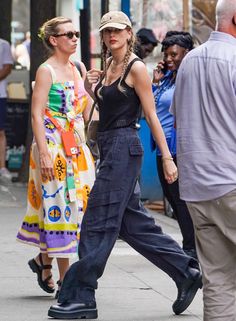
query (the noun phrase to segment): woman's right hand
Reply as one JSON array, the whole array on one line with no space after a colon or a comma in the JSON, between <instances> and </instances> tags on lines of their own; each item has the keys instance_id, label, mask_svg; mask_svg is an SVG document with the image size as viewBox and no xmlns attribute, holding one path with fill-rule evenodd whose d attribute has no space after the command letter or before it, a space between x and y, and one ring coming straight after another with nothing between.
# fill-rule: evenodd
<instances>
[{"instance_id":1,"label":"woman's right hand","mask_svg":"<svg viewBox=\"0 0 236 321\"><path fill-rule=\"evenodd\" d=\"M87 84L89 84L91 89L93 84L95 84L99 81L101 74L102 76L103 71L102 71L98 69L92 69L88 71L86 76L86 80Z\"/></svg>"},{"instance_id":2,"label":"woman's right hand","mask_svg":"<svg viewBox=\"0 0 236 321\"><path fill-rule=\"evenodd\" d=\"M40 154L39 158L40 162L41 173L43 181L47 180L51 181L54 179L54 175L53 164L51 156L49 152L44 152L46 153L40 153Z\"/></svg>"},{"instance_id":3,"label":"woman's right hand","mask_svg":"<svg viewBox=\"0 0 236 321\"><path fill-rule=\"evenodd\" d=\"M163 60L159 62L156 67L153 71L153 83L159 83L160 80L164 77L164 73L162 71L164 68L165 63Z\"/></svg>"}]
</instances>

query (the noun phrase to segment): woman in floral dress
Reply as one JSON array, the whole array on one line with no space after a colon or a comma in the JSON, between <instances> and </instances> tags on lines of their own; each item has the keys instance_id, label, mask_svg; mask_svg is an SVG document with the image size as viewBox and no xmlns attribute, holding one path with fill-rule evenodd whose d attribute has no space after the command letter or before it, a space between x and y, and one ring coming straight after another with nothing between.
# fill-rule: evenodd
<instances>
[{"instance_id":1,"label":"woman in floral dress","mask_svg":"<svg viewBox=\"0 0 236 321\"><path fill-rule=\"evenodd\" d=\"M53 293L55 287L51 272L53 258L57 259L59 274L59 287L69 266L69 258L77 256L80 226L87 203L88 196L94 182L95 176L94 161L85 141L84 120L88 119L91 103L84 88L84 82L77 69L70 60L70 56L75 52L79 35L75 29L70 19L62 17L56 17L44 23L40 30L40 36L49 52L50 56L38 69L32 99L32 126L34 134L34 140L31 147L28 192L28 202L27 211L17 237L19 241L39 247L39 255L32 259L28 263L33 272L37 274L39 286L48 293ZM63 133L70 134L74 137L75 143L70 150L72 154L68 156L62 138ZM85 66L80 62L82 73L85 78L86 72ZM66 145L70 139L66 136Z\"/></svg>"}]
</instances>

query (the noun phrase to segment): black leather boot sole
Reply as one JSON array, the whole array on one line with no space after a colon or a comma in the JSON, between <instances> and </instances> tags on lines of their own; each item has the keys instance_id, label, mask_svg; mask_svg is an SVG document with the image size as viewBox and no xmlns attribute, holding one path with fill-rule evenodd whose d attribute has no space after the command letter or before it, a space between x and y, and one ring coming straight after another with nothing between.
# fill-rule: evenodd
<instances>
[{"instance_id":1,"label":"black leather boot sole","mask_svg":"<svg viewBox=\"0 0 236 321\"><path fill-rule=\"evenodd\" d=\"M196 269L191 269L197 271L196 275L194 279L187 279L183 284L179 286L178 291L178 296L172 307L173 311L177 316L186 310L193 300L195 296L197 291L202 288L202 276L200 272Z\"/></svg>"},{"instance_id":2,"label":"black leather boot sole","mask_svg":"<svg viewBox=\"0 0 236 321\"><path fill-rule=\"evenodd\" d=\"M48 311L48 316L57 319L97 319L98 315L96 307L94 308L89 308L84 304L76 304L71 303L67 304L60 304L52 306L50 308Z\"/></svg>"}]
</instances>

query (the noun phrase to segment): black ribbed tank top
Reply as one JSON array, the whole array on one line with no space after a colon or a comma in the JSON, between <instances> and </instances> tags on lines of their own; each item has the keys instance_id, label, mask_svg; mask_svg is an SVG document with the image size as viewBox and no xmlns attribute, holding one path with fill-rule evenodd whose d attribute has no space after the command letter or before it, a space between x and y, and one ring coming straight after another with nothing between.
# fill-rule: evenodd
<instances>
[{"instance_id":1,"label":"black ribbed tank top","mask_svg":"<svg viewBox=\"0 0 236 321\"><path fill-rule=\"evenodd\" d=\"M100 93L102 97L102 99L98 96L97 91L102 87L102 78L95 88L95 94L99 108L99 131L105 131L107 130L125 127L131 127L135 128L138 119L140 114L140 101L134 89L126 84L125 80L132 66L135 61L143 61L140 59L135 57L128 65L125 72L124 77L121 84L124 89L125 87L125 93L121 92L117 87L120 80L120 77L110 85L103 86Z\"/></svg>"}]
</instances>

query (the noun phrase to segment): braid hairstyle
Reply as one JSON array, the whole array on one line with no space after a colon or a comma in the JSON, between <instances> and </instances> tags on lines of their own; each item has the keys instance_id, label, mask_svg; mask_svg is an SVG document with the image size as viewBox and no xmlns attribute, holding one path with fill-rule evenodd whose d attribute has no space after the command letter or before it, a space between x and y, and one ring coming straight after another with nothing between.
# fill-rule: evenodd
<instances>
[{"instance_id":1,"label":"braid hairstyle","mask_svg":"<svg viewBox=\"0 0 236 321\"><path fill-rule=\"evenodd\" d=\"M102 47L101 54L102 62L104 71L103 75L103 79L104 77L106 81L107 74L107 72L108 66L107 61L110 55L110 53L102 39L102 36L101 39L101 49ZM102 99L101 91L103 86L101 82L101 86L97 92L98 97L101 99Z\"/></svg>"},{"instance_id":2,"label":"braid hairstyle","mask_svg":"<svg viewBox=\"0 0 236 321\"><path fill-rule=\"evenodd\" d=\"M119 91L120 91L125 94L126 92L125 88L121 84L125 74L129 61L131 55L134 49L134 45L136 40L136 38L132 32L131 38L127 41L128 45L126 54L125 55L124 61L122 69L122 71L121 75L120 80L117 87Z\"/></svg>"},{"instance_id":3,"label":"braid hairstyle","mask_svg":"<svg viewBox=\"0 0 236 321\"><path fill-rule=\"evenodd\" d=\"M124 58L121 76L117 87L119 91L120 91L125 94L125 89L122 85L121 83L125 74L125 72L127 68L129 60L134 48L134 46L136 39L133 33L132 34L131 39L127 41L128 45L127 51ZM109 65L107 63L108 58L110 57L110 53L107 48L105 44L102 39L102 35L101 38L101 46L102 50L101 54L103 63L104 73L104 77L106 81L107 74L107 70ZM101 92L103 85L101 85L101 86L97 92L98 97L101 99L102 99Z\"/></svg>"}]
</instances>

